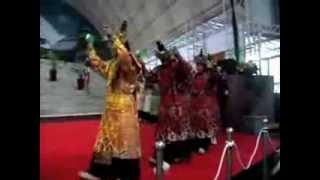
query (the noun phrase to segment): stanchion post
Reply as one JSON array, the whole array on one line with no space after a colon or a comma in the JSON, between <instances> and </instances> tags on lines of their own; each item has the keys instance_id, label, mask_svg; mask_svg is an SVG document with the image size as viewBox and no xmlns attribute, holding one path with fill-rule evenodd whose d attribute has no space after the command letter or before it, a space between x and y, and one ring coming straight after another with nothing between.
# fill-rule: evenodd
<instances>
[{"instance_id":1,"label":"stanchion post","mask_svg":"<svg viewBox=\"0 0 320 180\"><path fill-rule=\"evenodd\" d=\"M233 150L233 147L231 146L229 146L227 150L227 180L231 180L232 178L232 163L233 163L232 159L233 153L232 154ZM233 139L232 134L233 136L233 130L234 132L233 128L228 128L227 131L227 143L233 143Z\"/></svg>"},{"instance_id":2,"label":"stanchion post","mask_svg":"<svg viewBox=\"0 0 320 180\"><path fill-rule=\"evenodd\" d=\"M155 143L156 151L156 179L159 180L163 180L163 167L162 169L163 163L163 150L165 146L165 145L162 141L158 141Z\"/></svg>"},{"instance_id":3,"label":"stanchion post","mask_svg":"<svg viewBox=\"0 0 320 180\"><path fill-rule=\"evenodd\" d=\"M264 129L262 133L263 133L263 157L264 155L263 164L263 180L269 180L268 164L267 159L268 150L267 146L268 136L268 132L267 128L269 120L266 118L264 118L263 121L263 125Z\"/></svg>"}]
</instances>

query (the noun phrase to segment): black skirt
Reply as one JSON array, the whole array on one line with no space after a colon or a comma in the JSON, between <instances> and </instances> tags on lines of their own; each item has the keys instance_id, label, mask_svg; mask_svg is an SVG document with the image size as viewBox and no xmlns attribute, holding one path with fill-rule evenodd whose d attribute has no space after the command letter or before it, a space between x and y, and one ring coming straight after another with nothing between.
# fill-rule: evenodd
<instances>
[{"instance_id":1,"label":"black skirt","mask_svg":"<svg viewBox=\"0 0 320 180\"><path fill-rule=\"evenodd\" d=\"M165 147L163 151L163 160L171 164L172 163L177 163L175 159L179 159L181 161L187 161L190 159L192 150L191 147L190 141L175 141L177 142L172 142L165 145ZM154 159L156 159L156 151L154 151Z\"/></svg>"},{"instance_id":2,"label":"black skirt","mask_svg":"<svg viewBox=\"0 0 320 180\"><path fill-rule=\"evenodd\" d=\"M140 178L140 159L122 159L114 158L113 157L111 165L104 164L100 164L96 162L95 163L93 158L90 164L89 173L104 180L117 180L115 179L119 178L122 180L139 180Z\"/></svg>"},{"instance_id":3,"label":"black skirt","mask_svg":"<svg viewBox=\"0 0 320 180\"><path fill-rule=\"evenodd\" d=\"M209 138L196 138L191 140L190 141L190 145L193 152L198 152L199 148L203 148L207 151L208 150L210 145L211 145L211 139Z\"/></svg>"}]
</instances>

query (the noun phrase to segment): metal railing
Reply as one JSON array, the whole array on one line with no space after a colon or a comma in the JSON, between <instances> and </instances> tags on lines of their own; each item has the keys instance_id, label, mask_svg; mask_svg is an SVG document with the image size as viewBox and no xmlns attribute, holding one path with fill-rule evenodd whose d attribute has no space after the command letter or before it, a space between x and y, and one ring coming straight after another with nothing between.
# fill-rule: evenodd
<instances>
[{"instance_id":1,"label":"metal railing","mask_svg":"<svg viewBox=\"0 0 320 180\"><path fill-rule=\"evenodd\" d=\"M269 180L270 174L274 174L280 170L280 161L276 166L271 173L268 167L268 163L267 159L269 150L269 144L273 149L271 150L277 151L274 146L270 137L268 130L273 127L269 126L269 121L266 117L262 120L263 122L263 128L259 132L256 142L255 146L251 155L248 162L245 164L242 159L240 153L239 148L233 138L234 129L231 127L227 128L226 132L227 134L227 138L226 143L222 152L218 167L214 180L218 180L221 174L223 163L226 162L226 180L232 180L233 164L234 160L233 159L233 152L235 152L237 160L240 164L243 170L248 170L251 166L258 150L260 144L262 144L263 157L263 161L262 172L263 180ZM161 141L155 142L156 154L156 180L164 180L164 168L163 170L164 161L163 156L164 158L163 152L165 147L165 143ZM226 156L226 160L224 159Z\"/></svg>"}]
</instances>

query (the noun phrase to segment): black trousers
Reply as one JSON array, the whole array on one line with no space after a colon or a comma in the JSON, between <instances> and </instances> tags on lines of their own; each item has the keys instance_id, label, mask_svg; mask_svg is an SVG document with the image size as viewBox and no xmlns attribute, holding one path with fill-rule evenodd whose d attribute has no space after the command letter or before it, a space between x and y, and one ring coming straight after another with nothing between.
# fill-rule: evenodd
<instances>
[{"instance_id":1,"label":"black trousers","mask_svg":"<svg viewBox=\"0 0 320 180\"><path fill-rule=\"evenodd\" d=\"M185 140L187 141L179 141L173 142L166 144L164 149L163 152L163 157L164 161L165 161L171 164L171 163L175 163L175 159L185 160L189 160L191 156L191 151L192 153L190 141ZM154 159L156 159L156 151L154 151Z\"/></svg>"},{"instance_id":2,"label":"black trousers","mask_svg":"<svg viewBox=\"0 0 320 180\"><path fill-rule=\"evenodd\" d=\"M193 152L198 152L199 147L200 148L204 148L207 151L208 150L210 145L211 145L211 139L209 138L195 138L191 140L190 139L191 148Z\"/></svg>"},{"instance_id":3,"label":"black trousers","mask_svg":"<svg viewBox=\"0 0 320 180\"><path fill-rule=\"evenodd\" d=\"M123 159L113 158L112 160L112 164L110 165L95 163L93 158L90 164L89 173L93 174L93 175L102 179L103 180L117 180L115 179L119 178L122 180L140 180L140 159Z\"/></svg>"}]
</instances>

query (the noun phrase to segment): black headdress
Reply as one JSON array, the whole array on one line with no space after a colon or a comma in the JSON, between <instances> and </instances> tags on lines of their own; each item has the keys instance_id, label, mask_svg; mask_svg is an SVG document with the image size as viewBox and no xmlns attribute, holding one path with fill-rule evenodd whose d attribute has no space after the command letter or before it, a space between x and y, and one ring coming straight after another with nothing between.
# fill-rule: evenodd
<instances>
[{"instance_id":1,"label":"black headdress","mask_svg":"<svg viewBox=\"0 0 320 180\"><path fill-rule=\"evenodd\" d=\"M208 58L205 56L204 57L203 51L201 48L199 55L194 58L194 61L196 64L200 64L207 65Z\"/></svg>"},{"instance_id":2,"label":"black headdress","mask_svg":"<svg viewBox=\"0 0 320 180\"><path fill-rule=\"evenodd\" d=\"M162 62L169 59L171 54L164 45L161 41L156 41L157 49L155 51L155 56L161 60Z\"/></svg>"}]
</instances>

